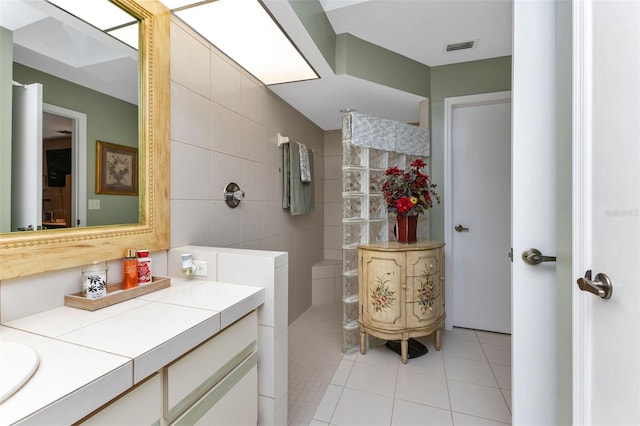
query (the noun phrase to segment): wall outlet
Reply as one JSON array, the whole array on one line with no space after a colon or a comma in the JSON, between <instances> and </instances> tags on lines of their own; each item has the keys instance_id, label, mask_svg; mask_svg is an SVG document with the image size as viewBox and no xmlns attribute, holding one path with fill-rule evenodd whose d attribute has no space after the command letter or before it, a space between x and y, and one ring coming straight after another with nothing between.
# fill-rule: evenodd
<instances>
[{"instance_id":1,"label":"wall outlet","mask_svg":"<svg viewBox=\"0 0 640 426\"><path fill-rule=\"evenodd\" d=\"M208 274L207 261L203 261L193 260L193 271L192 275L195 276L208 276Z\"/></svg>"}]
</instances>

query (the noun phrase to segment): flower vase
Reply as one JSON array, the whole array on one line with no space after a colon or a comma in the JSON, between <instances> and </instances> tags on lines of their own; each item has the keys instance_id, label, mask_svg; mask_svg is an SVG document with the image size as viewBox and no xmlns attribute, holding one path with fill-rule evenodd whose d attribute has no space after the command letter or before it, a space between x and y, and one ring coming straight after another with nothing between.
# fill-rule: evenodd
<instances>
[{"instance_id":1,"label":"flower vase","mask_svg":"<svg viewBox=\"0 0 640 426\"><path fill-rule=\"evenodd\" d=\"M397 234L398 242L403 243L413 243L417 242L417 227L418 215L407 215L398 213L397 218Z\"/></svg>"}]
</instances>

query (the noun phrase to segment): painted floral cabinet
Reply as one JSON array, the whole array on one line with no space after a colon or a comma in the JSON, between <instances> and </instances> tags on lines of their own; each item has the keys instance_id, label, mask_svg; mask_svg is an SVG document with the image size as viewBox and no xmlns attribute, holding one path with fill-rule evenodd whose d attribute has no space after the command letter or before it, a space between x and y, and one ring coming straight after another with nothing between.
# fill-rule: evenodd
<instances>
[{"instance_id":1,"label":"painted floral cabinet","mask_svg":"<svg viewBox=\"0 0 640 426\"><path fill-rule=\"evenodd\" d=\"M422 240L412 244L406 244L391 242L359 245L358 249L359 261L359 315L360 349L363 355L366 351L366 336L371 335L385 340L401 340L401 361L406 364L408 356L408 338L435 334L435 348L440 351L441 341L441 331L444 324L444 278L443 251L444 243L439 241Z\"/></svg>"}]
</instances>

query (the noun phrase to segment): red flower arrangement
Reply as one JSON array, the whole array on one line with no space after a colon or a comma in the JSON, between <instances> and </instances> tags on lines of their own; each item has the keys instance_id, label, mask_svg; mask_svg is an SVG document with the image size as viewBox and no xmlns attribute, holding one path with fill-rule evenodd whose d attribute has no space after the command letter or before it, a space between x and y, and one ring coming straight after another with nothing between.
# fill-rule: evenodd
<instances>
[{"instance_id":1,"label":"red flower arrangement","mask_svg":"<svg viewBox=\"0 0 640 426\"><path fill-rule=\"evenodd\" d=\"M385 171L385 180L382 186L382 190L388 210L409 215L416 215L422 213L433 206L433 200L440 204L440 198L436 191L436 185L430 182L429 176L421 172L421 169L426 167L426 163L421 159L416 159L410 164L411 168L405 171L394 166L389 168Z\"/></svg>"}]
</instances>

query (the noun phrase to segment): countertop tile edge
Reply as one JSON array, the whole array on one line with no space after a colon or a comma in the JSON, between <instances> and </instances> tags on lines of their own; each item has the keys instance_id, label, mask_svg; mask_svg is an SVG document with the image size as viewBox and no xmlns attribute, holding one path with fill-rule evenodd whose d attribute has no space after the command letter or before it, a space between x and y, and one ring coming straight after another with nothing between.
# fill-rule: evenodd
<instances>
[{"instance_id":1,"label":"countertop tile edge","mask_svg":"<svg viewBox=\"0 0 640 426\"><path fill-rule=\"evenodd\" d=\"M220 322L220 313L217 313L210 318L183 332L149 351L139 356L134 359L133 380L134 385L138 383L164 367L203 342L219 333L221 329Z\"/></svg>"},{"instance_id":2,"label":"countertop tile edge","mask_svg":"<svg viewBox=\"0 0 640 426\"><path fill-rule=\"evenodd\" d=\"M133 374L133 362L129 362L106 374L30 415L15 424L71 424L91 413L119 395L131 388L131 378Z\"/></svg>"}]
</instances>

